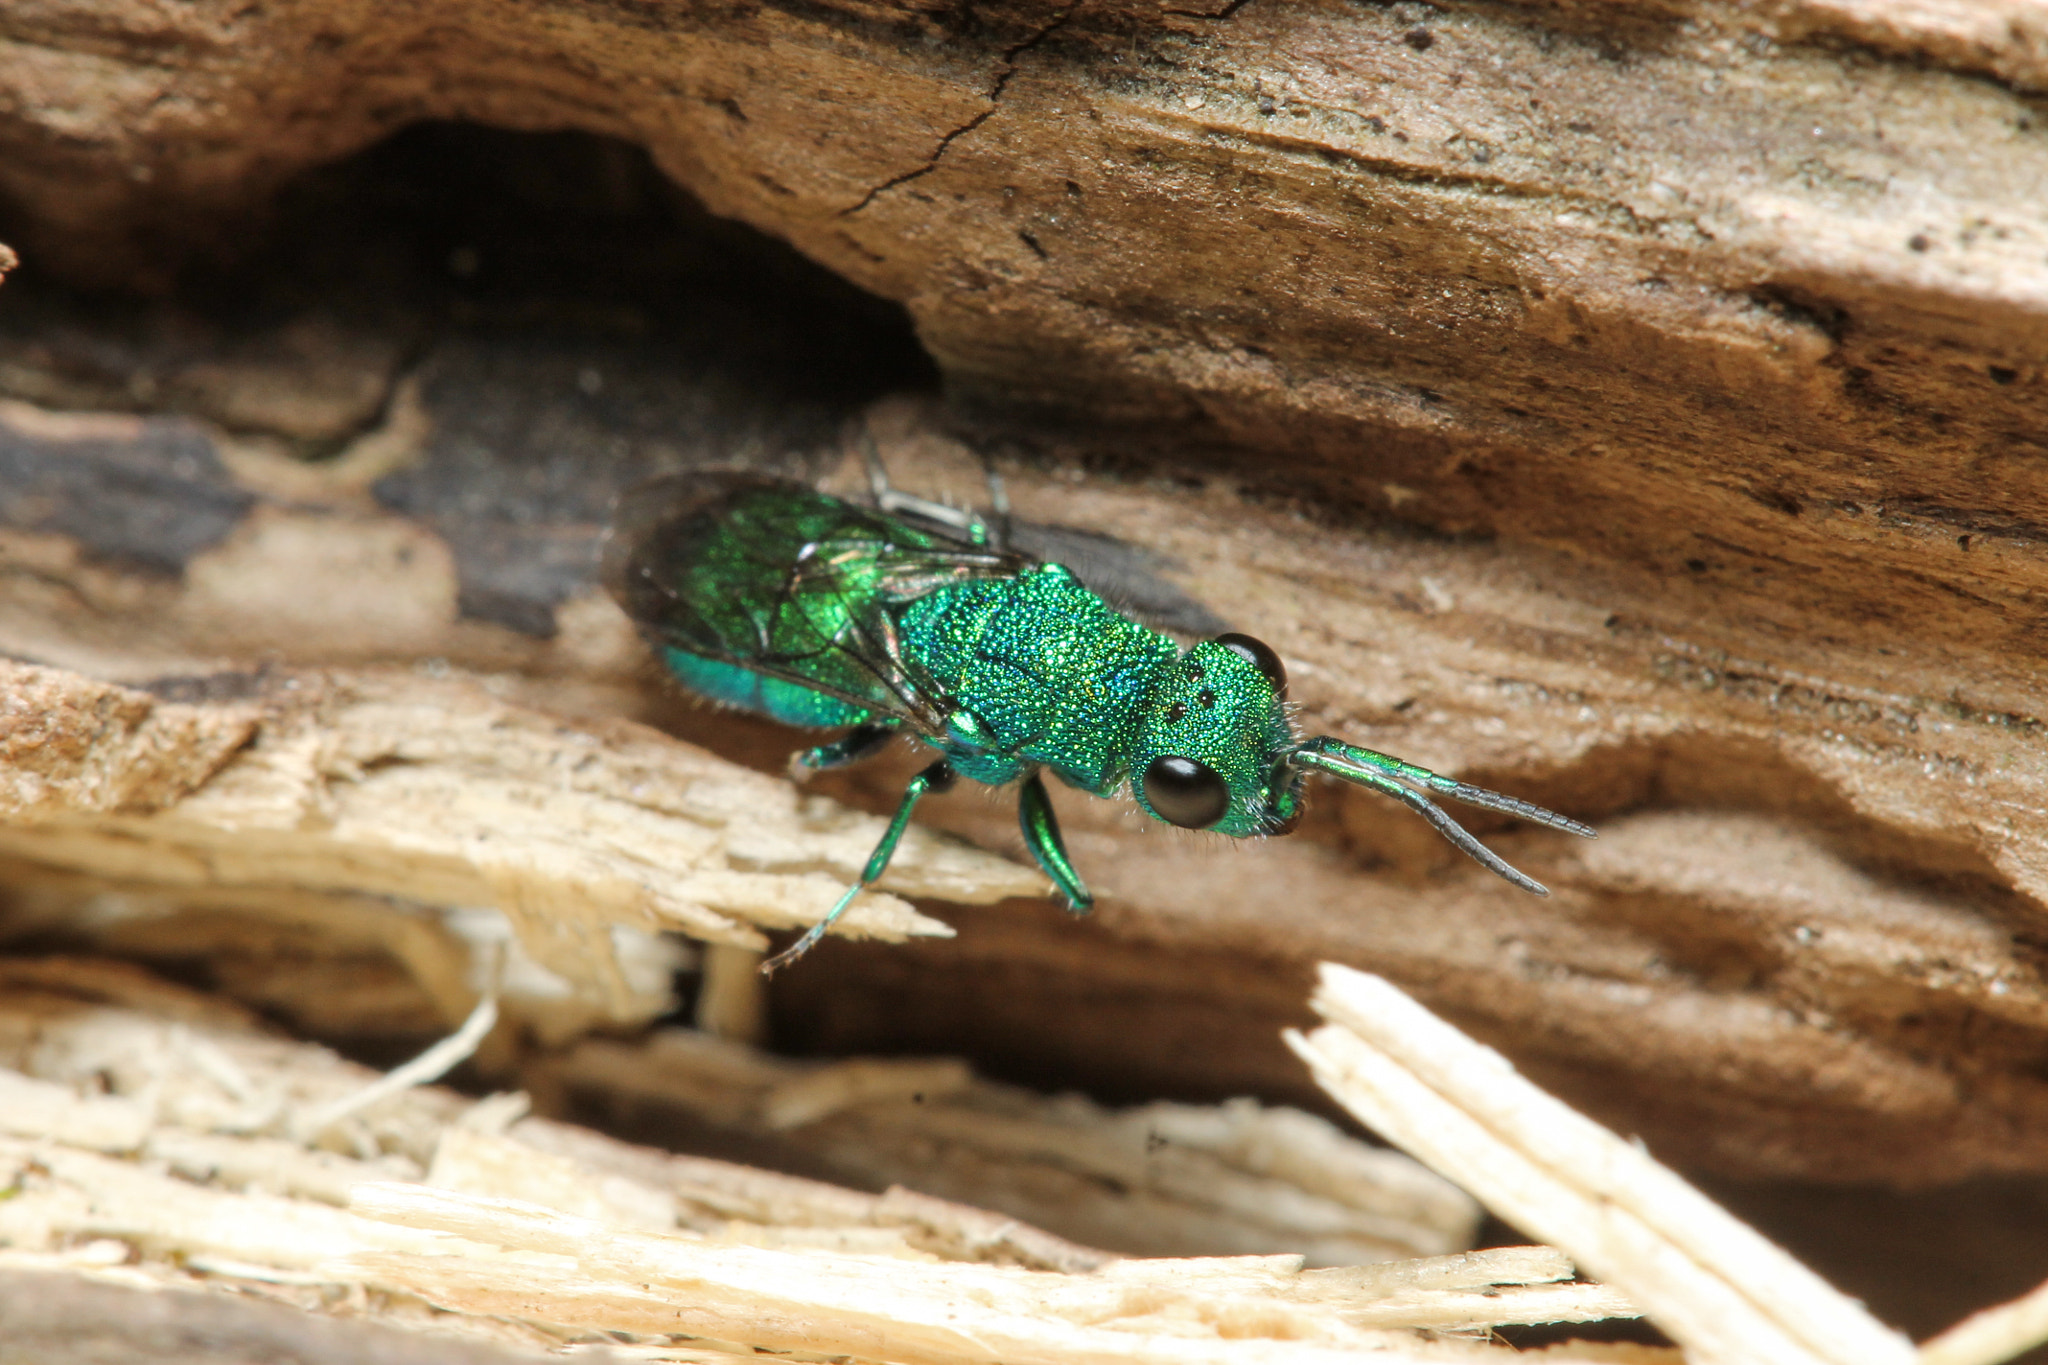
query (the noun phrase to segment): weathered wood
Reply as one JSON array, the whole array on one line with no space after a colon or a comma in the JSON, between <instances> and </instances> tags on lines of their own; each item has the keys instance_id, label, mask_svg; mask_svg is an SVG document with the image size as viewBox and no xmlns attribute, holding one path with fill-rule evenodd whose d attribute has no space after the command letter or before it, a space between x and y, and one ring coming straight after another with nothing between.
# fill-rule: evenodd
<instances>
[{"instance_id":1,"label":"weathered wood","mask_svg":"<svg viewBox=\"0 0 2048 1365\"><path fill-rule=\"evenodd\" d=\"M798 1065L680 1032L584 1050L549 1079L620 1104L705 1102L756 1129L838 1153L878 1186L898 1172L937 1186L964 1182L1000 1198L986 1209L895 1186L875 1192L642 1147L525 1113L526 1096L507 1092L472 1102L438 1088L382 1090L388 1077L261 1029L223 1005L110 962L0 960L0 1272L0 1361L211 1360L198 1337L241 1348L234 1360L350 1361L386 1338L363 1323L517 1347L601 1346L709 1365L761 1348L918 1365L1211 1361L1218 1365L1504 1359L1513 1349L1483 1338L1443 1346L1422 1335L1512 1323L1586 1322L1637 1314L1624 1295L1575 1278L1571 1257L1549 1246L1405 1255L1467 1245L1479 1211L1467 1197L1406 1159L1288 1110L1155 1106L1123 1113L978 1082L958 1060ZM132 1326L95 1320L106 1298L52 1278L54 1314L19 1301L19 1270L61 1271L169 1292ZM1127 1253L1195 1241L1209 1253L1189 1260L1116 1255L1019 1221L1020 1205L1106 1233ZM271 1298L355 1323L320 1328L204 1302L203 1293ZM421 1343L388 1358L480 1363L497 1357ZM340 1122L320 1116L381 1090ZM451 1217L469 1222L460 1241L439 1236Z\"/></svg>"},{"instance_id":2,"label":"weathered wood","mask_svg":"<svg viewBox=\"0 0 2048 1365\"><path fill-rule=\"evenodd\" d=\"M2048 154L2026 93L2046 82L2038 5L1963 16L1916 4L1545 8L1314 3L1165 7L1021 0L958 14L905 5L612 8L506 4L426 11L333 4L251 12L221 0L175 10L63 0L9 13L0 178L30 253L79 271L159 274L169 248L211 240L286 177L424 117L585 129L634 139L715 210L758 225L909 310L959 391L1125 424L1128 439L1235 443L1228 465L1441 528L1554 540L1692 581L1725 612L1810 637L1816 610L1862 641L1933 636L1948 649L2038 659L2028 605L2048 584L2039 554L2048 245L2036 208L2048 193Z\"/></svg>"},{"instance_id":3,"label":"weathered wood","mask_svg":"<svg viewBox=\"0 0 2048 1365\"><path fill-rule=\"evenodd\" d=\"M1305 1088L1273 1039L1296 1019L1306 964L1323 956L1395 971L1595 1110L1652 1135L1667 1151L1726 1169L1926 1178L2048 1162L2048 1090L2028 1071L2048 1005L2023 935L2041 853L2038 831L1999 824L2000 805L2038 800L2038 768L1999 762L2029 752L2030 731L1897 695L1871 673L1849 688L1844 651L1742 668L1684 653L1617 577L1539 551L1311 531L1301 522L1220 496L1080 484L1014 469L1011 494L1022 514L1123 533L1150 547L1171 585L1269 636L1292 664L1305 720L1604 819L1601 842L1581 848L1556 835L1510 834L1500 846L1559 889L1539 902L1470 867L1369 795L1319 788L1308 829L1265 847L1172 837L1104 802L1062 799L1081 866L1106 896L1097 927L1025 920L984 938L880 960L840 948L790 977L785 1008L844 1047L955 1047L1035 1060L1040 1078L1094 1077L1127 1091ZM518 666L513 692L582 712L656 713L664 690L611 606L586 586L548 640L460 615L455 556L408 518L317 504L310 472L293 505L255 494L246 521L177 578L136 577L77 553L79 546L44 534L16 542L73 547L63 570L10 579L14 647L151 684L159 693L206 690L176 676L236 652L319 658L432 656L478 666ZM875 420L899 474L920 487L975 492L972 462L917 424L915 409L888 409ZM727 714L668 707L680 730L768 768L796 738ZM963 790L930 804L929 819L993 847L1015 849L1012 816ZM909 755L820 787L884 809ZM406 543L417 553L386 560L364 592L361 556ZM1203 1028L1217 1041L1192 1054L1160 1039ZM37 857L32 829L9 845Z\"/></svg>"},{"instance_id":4,"label":"weathered wood","mask_svg":"<svg viewBox=\"0 0 2048 1365\"><path fill-rule=\"evenodd\" d=\"M0 662L0 854L20 862L9 879L22 886L50 879L29 869L62 869L80 910L101 894L159 897L168 907L99 915L101 933L181 905L202 916L240 913L336 940L384 940L455 1024L487 983L468 946L418 907L494 906L506 916L527 957L616 1021L642 1023L673 1008L660 954L636 982L617 935L679 931L698 940L765 949L759 929L808 925L824 915L881 834L882 821L799 796L782 783L630 725L584 728L494 701L484 689L411 676L226 674L158 682L158 690L215 697L175 701L53 670ZM905 843L886 885L929 898L992 902L1041 890L1038 873L919 830ZM894 938L951 931L879 887L846 914L847 933ZM23 926L0 904L0 932L22 933L64 921L46 905Z\"/></svg>"},{"instance_id":5,"label":"weathered wood","mask_svg":"<svg viewBox=\"0 0 2048 1365\"><path fill-rule=\"evenodd\" d=\"M1070 1080L1297 1092L1301 1074L1267 1037L1297 1009L1308 963L1327 956L1398 978L1660 1153L1729 1171L1900 1181L2048 1168L2048 992L2039 952L2048 898L2048 698L2040 679L2048 411L2048 161L2030 94L2048 84L2038 6L1504 7L1005 5L963 14L883 7L438 7L431 18L388 7L142 9L54 0L0 16L0 180L14 240L50 271L148 282L303 171L423 116L618 134L703 198L907 307L961 403L953 417L896 406L874 420L901 483L978 501L979 473L951 436L966 409L984 446L1096 460L1006 463L1019 513L1105 553L1125 581L1267 637L1290 662L1305 722L1600 821L1599 844L1481 826L1559 894L1536 903L1462 865L1408 819L1361 794L1320 789L1301 835L1253 849L1163 835L1104 803L1062 801L1076 856L1105 899L1091 927L993 910L952 949L827 946L778 1007L854 1046L972 1041ZM651 718L768 769L793 737L672 703L587 571L610 492L647 472L732 455L814 475L846 396L798 408L790 381L733 386L667 344L333 322L335 299L301 305L303 327L190 339L176 366L139 344L92 371L97 335L60 306L6 336L0 420L0 649L110 679L202 678L265 656L296 664L451 661L559 714ZM931 805L931 822L1014 852L1009 813L970 791ZM870 805L889 801L887 769L820 784ZM1237 490L1301 492L1313 517Z\"/></svg>"},{"instance_id":6,"label":"weathered wood","mask_svg":"<svg viewBox=\"0 0 2048 1365\"><path fill-rule=\"evenodd\" d=\"M158 1289L100 1283L56 1272L0 1269L0 1365L110 1365L144 1358L166 1365L244 1365L255 1360L289 1360L298 1365L519 1365L547 1358L538 1351L518 1351L477 1343L439 1339L382 1325L321 1318L292 1307L215 1294L164 1292Z\"/></svg>"}]
</instances>

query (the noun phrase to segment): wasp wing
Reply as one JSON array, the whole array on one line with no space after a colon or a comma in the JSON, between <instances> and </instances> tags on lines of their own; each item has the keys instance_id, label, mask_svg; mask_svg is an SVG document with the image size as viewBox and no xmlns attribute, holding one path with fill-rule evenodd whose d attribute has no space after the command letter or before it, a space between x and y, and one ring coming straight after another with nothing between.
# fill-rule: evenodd
<instances>
[{"instance_id":1,"label":"wasp wing","mask_svg":"<svg viewBox=\"0 0 2048 1365\"><path fill-rule=\"evenodd\" d=\"M1012 577L1035 562L825 496L799 484L736 471L706 471L656 480L623 498L606 551L604 578L613 596L644 629L668 647L735 665L937 732L951 704L902 650L890 609L946 586L974 579Z\"/></svg>"},{"instance_id":2,"label":"wasp wing","mask_svg":"<svg viewBox=\"0 0 2048 1365\"><path fill-rule=\"evenodd\" d=\"M1013 577L1031 562L971 544L907 545L900 543L900 525L879 536L866 524L850 527L804 548L810 552L789 569L784 588L757 624L757 640L781 642L794 638L807 642L796 651L767 649L753 659L732 657L728 660L894 714L931 733L941 731L953 704L917 660L904 654L891 608L968 580ZM888 698L880 707L870 687L843 690L823 680L846 675L848 664ZM886 519L856 508L860 518L887 523Z\"/></svg>"}]
</instances>

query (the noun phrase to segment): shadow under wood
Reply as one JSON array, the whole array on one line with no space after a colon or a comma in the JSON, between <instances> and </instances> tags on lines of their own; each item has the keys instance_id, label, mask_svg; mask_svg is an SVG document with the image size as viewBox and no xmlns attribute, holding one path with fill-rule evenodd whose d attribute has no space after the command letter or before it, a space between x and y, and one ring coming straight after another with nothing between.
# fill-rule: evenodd
<instances>
[{"instance_id":1,"label":"shadow under wood","mask_svg":"<svg viewBox=\"0 0 2048 1365\"><path fill-rule=\"evenodd\" d=\"M818 1055L864 1054L965 1055L987 1075L1050 1091L1081 1090L1109 1104L1162 1099L1209 1103L1244 1095L1339 1116L1280 1041L1281 1028L1314 1026L1307 1003L1314 973L1309 965L1130 941L1048 905L1012 902L963 912L944 907L960 936L936 945L827 942L797 969L777 974L770 989L772 1033L779 1050Z\"/></svg>"},{"instance_id":2,"label":"shadow under wood","mask_svg":"<svg viewBox=\"0 0 2048 1365\"><path fill-rule=\"evenodd\" d=\"M293 487L312 485L323 462L362 464L371 502L431 529L453 553L460 616L544 640L556 634L555 608L593 581L594 548L619 490L673 469L729 462L805 475L851 414L881 393L930 390L936 378L903 313L756 231L717 217L655 170L643 149L592 134L520 134L457 123L416 125L353 157L305 173L150 295L78 289L30 259L0 294L0 395L47 409L142 415L133 432L113 424L100 441L46 441L0 429L0 530L60 535L93 556L174 576L243 527L260 500L305 515L296 498L258 499L228 476L267 456Z\"/></svg>"},{"instance_id":3,"label":"shadow under wood","mask_svg":"<svg viewBox=\"0 0 2048 1365\"><path fill-rule=\"evenodd\" d=\"M2048 1180L1999 1178L1970 1181L1943 1189L1907 1193L1863 1186L1829 1187L1801 1183L1708 1181L1705 1189L1738 1216L1754 1224L1843 1291L1864 1300L1881 1319L1921 1340L1989 1305L2020 1297L2048 1277ZM2048 1360L2048 1346L2014 1357L2010 1365L2041 1365Z\"/></svg>"}]
</instances>

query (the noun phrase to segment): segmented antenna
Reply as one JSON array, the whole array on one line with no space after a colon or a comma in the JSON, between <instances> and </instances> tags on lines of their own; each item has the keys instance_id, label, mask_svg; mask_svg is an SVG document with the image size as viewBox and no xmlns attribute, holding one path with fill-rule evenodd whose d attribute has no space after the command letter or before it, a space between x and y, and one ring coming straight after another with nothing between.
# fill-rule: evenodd
<instances>
[{"instance_id":1,"label":"segmented antenna","mask_svg":"<svg viewBox=\"0 0 2048 1365\"><path fill-rule=\"evenodd\" d=\"M1545 826L1589 838L1597 837L1592 827L1523 800L1451 779L1406 761L1345 743L1327 735L1301 742L1289 757L1293 764L1376 790L1404 803L1431 824L1452 845L1510 883L1534 894L1548 896L1548 888L1518 870L1487 848L1438 805L1408 783L1417 783L1450 800L1504 812Z\"/></svg>"}]
</instances>

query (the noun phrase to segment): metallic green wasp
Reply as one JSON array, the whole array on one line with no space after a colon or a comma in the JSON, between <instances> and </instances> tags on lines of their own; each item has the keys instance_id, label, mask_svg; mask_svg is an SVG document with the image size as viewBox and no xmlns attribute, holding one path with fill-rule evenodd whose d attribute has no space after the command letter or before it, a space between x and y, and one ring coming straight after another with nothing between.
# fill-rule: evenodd
<instances>
[{"instance_id":1,"label":"metallic green wasp","mask_svg":"<svg viewBox=\"0 0 2048 1365\"><path fill-rule=\"evenodd\" d=\"M1093 902L1064 848L1042 774L1103 798L1128 788L1148 815L1177 826L1241 837L1287 834L1299 820L1305 775L1316 771L1387 794L1416 811L1457 847L1515 885L1539 895L1547 889L1486 849L1433 801L1431 796L1493 809L1591 838L1593 830L1559 814L1327 736L1301 738L1288 714L1284 668L1270 647L1244 634L1226 633L1188 647L1120 613L1063 567L1005 549L978 519L879 487L877 508L860 507L797 484L745 473L714 470L662 479L626 496L606 554L606 585L684 684L706 697L801 727L852 727L844 736L797 755L799 768L818 771L862 759L905 728L940 757L913 779L856 884L792 947L763 964L769 972L805 953L888 864L921 797L964 776L989 785L1020 783L1019 816L1027 848L1077 914Z\"/></svg>"}]
</instances>

